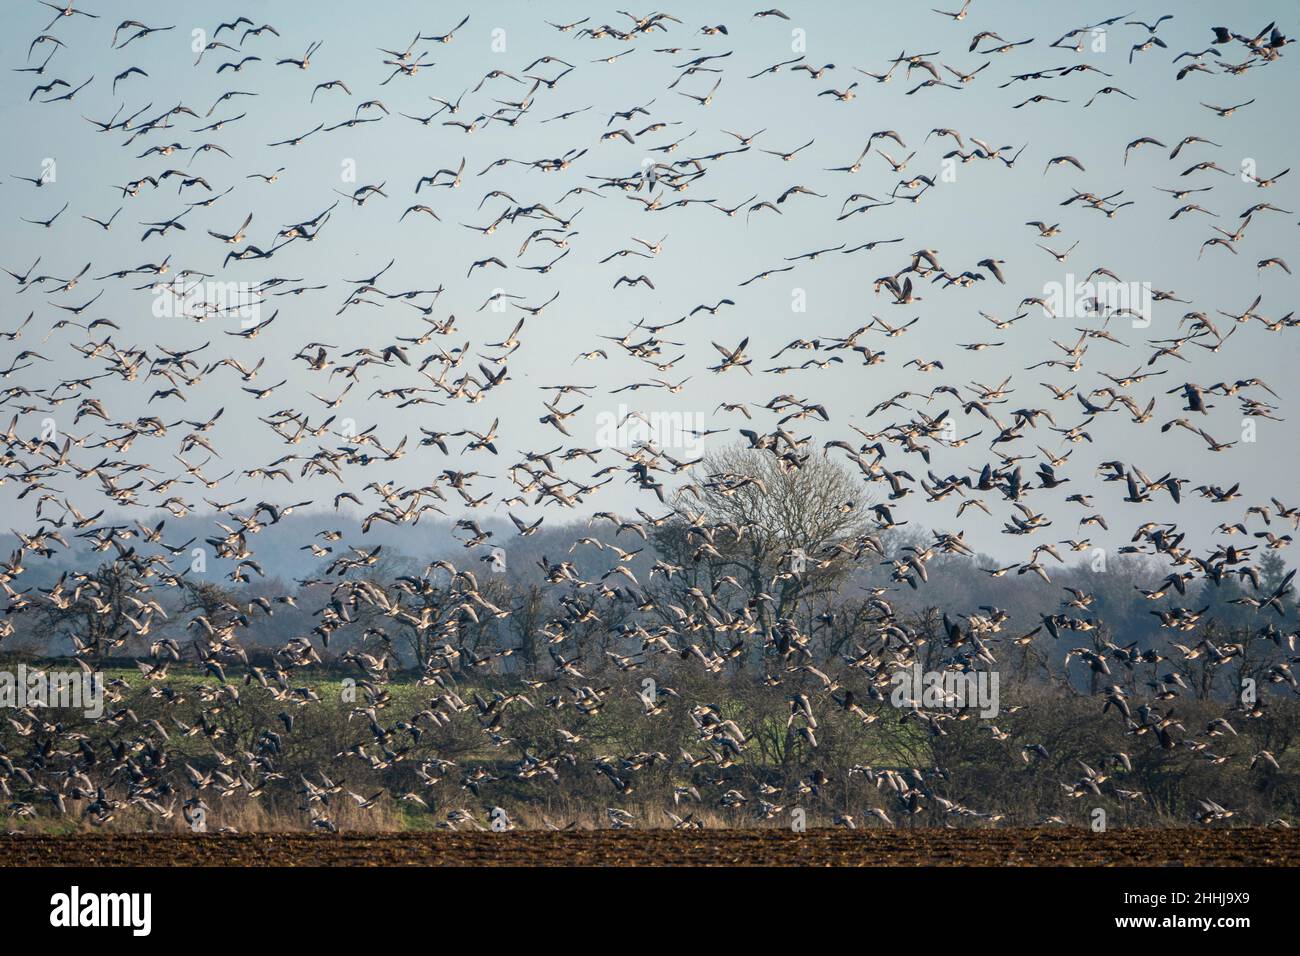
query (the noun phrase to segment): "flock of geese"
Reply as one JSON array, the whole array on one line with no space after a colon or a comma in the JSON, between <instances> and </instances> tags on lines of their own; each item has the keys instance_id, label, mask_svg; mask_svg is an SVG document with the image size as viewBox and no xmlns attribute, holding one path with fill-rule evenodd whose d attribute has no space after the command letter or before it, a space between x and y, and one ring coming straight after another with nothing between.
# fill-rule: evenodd
<instances>
[{"instance_id":1,"label":"flock of geese","mask_svg":"<svg viewBox=\"0 0 1300 956\"><path fill-rule=\"evenodd\" d=\"M977 0L935 12L921 44L877 63L755 53L786 46L793 16L774 8L704 20L694 9L530 24L550 52L463 76L438 71L441 47L490 42L480 11L407 27L381 49L333 50L304 24L237 15L211 26L191 65L224 88L212 102L177 102L148 51L188 36L165 4L119 24L91 0L40 2L49 20L10 54L35 131L75 128L88 153L121 151L137 172L79 209L42 173L8 171L5 209L40 207L3 225L31 254L3 265L0 471L15 543L0 565L0 646L44 611L82 608L113 625L68 634L80 667L127 648L169 719L140 719L125 681L114 682L97 737L40 709L7 713L0 739L0 796L12 817L64 814L104 825L131 807L159 819L288 787L313 827L333 831L336 802L419 804L451 828L513 825L506 790L554 788L610 694L603 670L671 674L736 675L756 645L774 662L763 679L789 690L789 727L814 755L819 714L844 711L872 732L896 669L912 667L922 642L888 591L925 591L928 561L978 550L954 522L971 508L999 518L1025 557L987 572L1050 578L1064 551L1089 552L1088 528L1115 529L1165 575L1143 591L1174 640L1151 648L1090 642L1092 595L1073 587L1036 627L993 606L945 619L943 658L955 670L996 669L1000 649L1033 641L1085 642L1065 655L1100 676L1097 703L1143 748L1179 749L1253 773L1274 772L1291 754L1231 752L1237 729L1267 706L1232 704L1203 731L1180 722L1175 658L1229 665L1242 647L1206 636L1196 588L1239 581L1258 627L1280 650L1268 677L1281 693L1296 692L1294 634L1281 629L1293 587L1262 581L1259 559L1290 544L1300 511L1282 472L1251 474L1225 488L1160 467L1161 446L1199 447L1207 455L1242 451L1210 421L1281 420L1282 384L1257 377L1249 359L1298 323L1277 297L1218 288L1218 303L1192 303L1170 287L1151 292L1161 334L1130 333L1130 313L1096 300L1068 333L1035 288L1011 293L1004 314L970 314L964 351L1010 357L1009 337L1051 321L1050 344L983 385L951 361L897 354L895 342L925 346L929 299L959 311L963 289L1018 286L1011 253L957 262L905 229L872 236L868 224L946 191L944 164L985 164L1000 175L1059 183L1059 200L1024 225L1026 253L1071 266L1104 250L1080 245L1080 227L1205 229L1200 257L1256 258L1259 274L1291 276L1283 256L1253 244L1253 223L1296 215L1274 200L1290 169L1237 175L1232 141L1266 106L1233 93L1240 76L1280 72L1289 38L1275 24L1232 29L1127 13L1027 38ZM891 587L875 589L849 649L831 662L815 659L815 625L771 615L772 595L721 571L677 605L629 570L630 552L587 537L573 544L610 557L606 573L585 579L564 555L541 560L551 615L538 623L551 661L517 693L473 691L464 674L491 671L510 650L465 651L457 635L469 622L511 616L479 586L487 549L505 540L473 513L504 515L522 538L566 513L649 546L655 528L681 521L698 567L709 566L750 529L707 516L699 501L764 485L658 446L587 447L575 425L603 401L583 378L529 364L529 346L555 339L569 305L596 286L653 309L673 292L664 263L676 233L719 213L750 229L775 218L818 217L834 240L757 262L694 305L572 344L572 365L623 363L617 394L689 396L705 380L756 382L787 374L802 384L765 402L723 401L698 437L741 442L788 472L831 457L862 481L872 528L808 560L890 568ZM608 785L610 827L639 824L628 798L646 767L671 767L675 825L700 826L694 807L739 808L757 820L782 820L801 792L828 786L825 775L756 784L742 775L752 734L719 703L667 693L643 702L648 721L685 711L697 743L679 753L601 754L581 769ZM292 512L346 512L417 535L437 518L466 556L387 583L367 578L383 547L327 530L303 543L303 574L291 594L249 597L262 571L254 549ZM1036 112L1056 104L1148 124L1139 80L1156 62L1171 93L1202 105L1204 126L1108 144L1096 125L1078 127L1091 148L1160 178L1158 187L1092 180L1087 161L1029 136ZM777 340L743 318L763 282L850 255L884 272L863 282L852 330ZM762 99L779 83L869 129L894 114L833 166L776 127L734 131L709 126L721 100ZM418 142L428 170L411 183L379 174L340 190L292 176L283 157L327 149L331 134L375 123ZM329 656L332 639L363 687L335 762L292 777L281 770L300 710L327 706L296 672ZM943 768L856 766L851 773L882 795L867 825L925 812L997 823L1007 809L958 803ZM246 283L260 311L243 323L233 303L191 299L183 318L213 330L200 345L175 346L154 318L104 309L100 296L233 280ZM1132 754L1052 754L1005 713L994 732L1016 765L1064 759L1068 795L1141 799L1124 781ZM928 96L995 97L1003 89L1014 138L912 124ZM187 612L193 542L172 539L166 518L211 515L208 548L228 596ZM389 691L398 625L428 637L419 675L433 696L414 713L397 712ZM454 235L461 256L420 288L400 288L390 274L424 228ZM340 243L367 220L391 246L344 278L313 267L301 243ZM243 640L280 607L301 602L317 623L254 665ZM419 749L422 736L452 721L477 721L493 760L449 760ZM1152 465L1110 459L1093 423L1129 417L1151 443ZM591 104L631 59L664 80L606 115ZM1223 513L1213 546L1197 551L1171 515L1192 495ZM279 701L281 721L234 747L241 694ZM415 764L413 787L358 795L344 785L358 764L380 773ZM616 650L598 663L574 636L617 606ZM518 708L549 708L555 737L522 745L509 736ZM284 132L250 155L227 136L256 115L275 115ZM256 211L260 191L288 189L304 207L296 222L268 223ZM446 427L443 408L509 400L513 415ZM475 133L505 129L518 145L509 157L474 155ZM883 538L907 522L931 528L929 544L891 553ZM634 517L602 508L602 490L619 481L643 500ZM782 183L743 199L726 188L736 166ZM79 236L113 234L113 262L79 262ZM915 386L888 396L871 393L877 365L904 370ZM626 209L627 233L583 228L594 206ZM537 157L529 129L569 130L569 149ZM202 685L182 694L167 672L182 659L202 667ZM950 449L985 447L980 467L942 473ZM1140 699L1120 686L1119 672L1150 667L1152 693ZM464 806L437 805L428 790L444 777L461 781ZM531 415L555 443L526 448L511 433ZM957 714L918 708L905 715L936 736ZM804 433L869 408L861 422L822 442ZM433 478L408 485L389 477L404 456ZM273 460L247 459L255 430L283 449ZM1234 815L1206 794L1195 819L1208 825ZM677 327L700 329L714 351L685 350ZM514 291L519 272L553 284L536 298ZM108 50L114 74L87 75L82 60ZM331 345L343 324L370 337L357 349ZM815 396L809 388L859 365L852 382ZM122 104L103 114L78 112L97 91ZM74 559L82 561L41 585L23 577ZM1180 381L1180 370L1214 361L1213 378ZM477 216L461 222L448 209L468 192ZM1090 281L1126 281L1108 267L1083 265ZM1103 33L1122 53L1096 58L1090 46ZM650 577L692 573L659 557ZM294 348L267 347L299 320ZM345 428L345 403L374 422Z\"/></svg>"}]
</instances>

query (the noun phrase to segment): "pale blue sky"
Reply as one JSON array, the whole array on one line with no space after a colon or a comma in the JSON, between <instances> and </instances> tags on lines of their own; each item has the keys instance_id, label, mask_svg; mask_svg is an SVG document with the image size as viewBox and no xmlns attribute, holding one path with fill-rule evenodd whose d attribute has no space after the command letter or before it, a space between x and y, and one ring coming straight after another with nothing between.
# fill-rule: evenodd
<instances>
[{"instance_id":1,"label":"pale blue sky","mask_svg":"<svg viewBox=\"0 0 1300 956\"><path fill-rule=\"evenodd\" d=\"M712 427L756 426L712 411L722 400L762 403L783 392L825 403L832 422L791 426L822 441L891 421L865 412L897 391L1016 378L1009 408L1050 407L1064 426L1082 420L1078 403L1054 403L1028 365L1058 355L1050 339L1072 344L1078 322L1032 315L1004 333L978 318L980 309L1007 318L1022 298L1099 266L1191 301L1157 304L1150 329L1111 326L1127 348L1095 340L1076 379L1087 390L1147 362L1147 339L1176 336L1184 311L1242 311L1260 293L1260 313L1275 319L1294 306L1294 279L1256 260L1294 254L1296 215L1258 214L1234 256L1220 248L1196 257L1213 224L1235 230L1241 211L1262 200L1296 211L1294 175L1268 190L1213 172L1178 174L1205 159L1235 172L1247 158L1267 177L1293 164L1294 57L1240 76L1194 74L1176 82L1173 55L1209 46L1214 24L1253 33L1274 17L1289 35L1296 31L1294 4L1178 3L1158 34L1169 46L1128 56L1148 31L1120 23L1108 33L1105 53L1048 49L1067 30L1126 12L1118 5L978 1L960 24L930 12L928 4L788 3L791 21L751 18L755 5L730 2L668 9L686 22L630 44L579 39L541 21L625 24L616 4L248 2L221 10L210 3L108 4L83 1L100 19L70 18L51 29L64 43L42 77L6 71L0 106L6 136L0 266L67 277L94 263L75 290L57 295L0 282L0 330L37 313L18 343L0 342L0 357L31 347L54 360L11 375L3 384L36 387L99 370L70 350L85 334L67 327L47 336L60 304L77 305L106 290L82 319L111 317L118 346L185 348L213 342L204 356L268 357L257 386L290 379L277 396L255 403L226 368L175 400L145 401L164 382L95 383L112 417L204 418L223 405L227 415L208 436L223 456L207 473L247 468L315 445L285 446L254 416L296 406L318 423L326 412L306 392L335 396L344 386L289 359L308 340L375 349L423 329L414 310L398 302L336 313L353 279L398 261L380 283L386 291L446 287L433 316L456 315L459 331L413 353L470 343L474 355L507 335L522 312L475 311L497 287L536 305L559 291L560 299L526 324L506 382L478 403L404 409L366 398L376 387L421 384L411 372L367 370L337 414L378 429L386 446L411 436L403 461L355 471L350 488L372 479L422 485L445 467L475 467L500 479L521 450L596 445L597 415L619 407L707 416ZM1093 490L1092 465L1109 457L1207 482L1243 481L1249 500L1296 497L1294 425L1259 421L1258 441L1211 456L1191 433L1156 431L1180 406L1166 388L1259 375L1292 404L1293 338L1248 323L1217 354L1189 346L1166 373L1130 390L1139 403L1157 397L1156 421L1139 428L1122 412L1101 416L1068 469L1076 490ZM173 264L239 282L286 276L327 290L271 300L279 320L252 343L222 335L231 323L155 319L143 279L94 283L90 278L170 256ZM829 198L798 196L747 221L699 205L650 214L615 190L558 200L567 189L637 172L648 149L689 135L672 160L735 147L722 128L748 134L767 127L750 152L717 163L680 198L709 198L729 207L801 184ZM937 175L952 141L925 137L936 126L1024 151L1013 170L992 161L964 165L916 204L903 202L837 223L841 202L854 191L886 199L899 178L874 151L855 176L824 171L852 162L873 130L896 129L909 146L882 145L896 159L916 149L905 174ZM432 113L431 95L454 100L494 68L515 73L545 54L576 65L514 128L495 122L472 134L399 117ZM748 335L755 370L810 358L808 351L768 359L793 338L844 336L875 315L894 323L921 318L903 337L864 336L888 361L774 375L711 374L714 341L732 346ZM547 276L514 267L551 259L549 246L514 257L533 222L518 221L486 237L457 224L487 224L506 204L491 189L577 217L571 255ZM221 264L228 249L205 231L231 233L253 211L247 240L265 248L279 227L317 215L345 190L383 182L390 198L338 208L318 242L289 244L271 260ZM960 273L988 255L1005 261L1006 287L987 280L970 290L923 283L917 306L894 306L871 282L904 266L919 248L936 249L945 268ZM664 376L597 337L622 335L637 318L661 324L726 295L736 306L665 331L665 356L687 356ZM112 187L175 166L232 193L182 220L188 229L141 243L142 222L166 220L203 195L174 179L125 201ZM970 72L988 59L992 65L965 88L909 91L926 73L878 85L853 69L880 71L903 49ZM85 121L185 104L201 114L229 90L256 91L132 144ZM7 71L41 62L48 49L25 49L53 13L27 2L5 4L0 57ZM451 458L414 446L419 427L484 429L499 416L502 455ZM249 38L240 54L210 50L196 69L190 32L243 14L282 33ZM668 89L677 63L728 50L721 86L704 108ZM1162 500L1113 524L1120 542L1140 520L1178 520L1200 534L1241 510L1190 503L1175 512ZM389 82L378 48L404 50L414 35L449 31L467 11L472 18L450 44L417 43L435 64ZM544 384L595 385L571 424L572 441L540 423ZM223 484L219 498L325 499L340 490L333 481L272 487L247 479ZM965 450L936 449L932 469L941 476L984 463L992 425L963 415L957 433L985 432ZM743 289L738 282L812 249L898 237L904 242L849 256L833 254ZM380 99L392 113L380 122L317 135L295 148L265 144L346 119L366 99ZM748 75L791 56L791 29L805 31L808 62L837 66L819 81L787 70L749 81ZM970 511L960 521L982 550L1019 554L1023 543L998 534L1005 508L986 518ZM502 77L463 97L465 121L528 90ZM1062 202L1073 188L1134 200L1113 219ZM1086 61L1114 76L1086 73L998 89L1010 75ZM1154 186L1213 185L1195 200L1220 216L1167 218L1181 204ZM1146 134L1172 145L1192 133L1222 145L1186 148L1176 161L1158 146L1136 150L1124 166L1124 144ZM574 148L588 151L563 174L508 164L478 175L493 160L555 158ZM901 515L935 527L956 527L952 501L926 506L913 495ZM1220 398L1204 426L1224 442L1241 436L1236 401ZM174 29L110 50L112 27L129 17ZM1032 219L1062 223L1051 248L1080 244L1064 266L1037 248ZM1035 43L991 58L966 50L978 30ZM650 507L616 477L587 510ZM417 179L468 158L462 188L413 191ZM217 142L232 155L139 156L152 144ZM96 79L71 102L42 104L31 88L59 77L75 85ZM183 427L161 441L138 441L131 456L167 468ZM658 258L599 260L639 238L668 235ZM629 382L689 378L683 391L608 392ZM1051 538L1072 536L1075 513L1052 506L1059 493L1034 501L1059 519ZM675 123L636 142L598 141L603 131ZM62 429L81 435L95 427L67 402L54 414ZM272 64L322 40L308 71ZM578 461L560 472L578 479L622 460L606 451L598 466ZM47 158L57 161L57 180L37 190L13 176L39 176ZM1119 484L1099 488L1099 509L1121 515ZM646 273L656 288L610 288L617 276ZM858 80L857 97L846 103L816 93ZM443 220L398 216L415 201L432 204ZM471 261L499 255L512 268L465 273ZM606 125L612 112L650 103L650 115ZM1227 120L1198 105L1239 103L1257 101ZM706 93L716 74L684 78L676 90ZM889 464L922 475L921 461L891 449ZM608 348L610 361L570 365L579 351ZM310 103L313 85L340 78L354 93L322 92ZM816 140L790 164L757 148L788 149ZM18 220L48 218L66 202L70 209L49 231ZM919 376L905 361L941 359L946 369ZM209 121L248 112L221 132L191 132ZM1087 171L1043 165L1062 153L1078 157ZM1011 108L1037 91L1070 101ZM1056 453L1065 448L1044 425L1030 434ZM236 74L217 65L250 54L263 57ZM109 233L79 217L106 217L125 207ZM111 78L134 64L150 74L122 79L114 96ZM273 186L244 178L286 167ZM793 289L806 290L807 312L791 312ZM1137 97L1105 96L1082 108L1106 84ZM33 435L45 414L23 416L20 431ZM522 517L563 517L551 508L515 510ZM978 354L955 343L1005 341ZM730 35L702 36L698 27L719 22ZM357 183L342 183L340 170L355 162ZM543 63L532 71L552 78L564 67ZM538 120L590 106L569 121ZM1240 63L1245 51L1233 44L1223 59ZM634 49L612 65L591 60ZM510 493L501 479L475 488ZM1124 18L1153 20L1165 6ZM955 405L942 395L925 412ZM761 431L777 419L755 413Z\"/></svg>"}]
</instances>

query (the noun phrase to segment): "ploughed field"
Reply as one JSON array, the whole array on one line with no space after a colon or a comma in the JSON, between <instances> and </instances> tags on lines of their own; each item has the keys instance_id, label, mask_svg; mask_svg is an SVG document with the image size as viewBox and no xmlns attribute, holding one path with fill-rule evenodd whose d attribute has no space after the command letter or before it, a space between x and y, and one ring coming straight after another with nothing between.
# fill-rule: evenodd
<instances>
[{"instance_id":1,"label":"ploughed field","mask_svg":"<svg viewBox=\"0 0 1300 956\"><path fill-rule=\"evenodd\" d=\"M846 830L816 829L801 833L777 829L683 830L606 830L357 834L268 833L217 835L135 834L21 835L0 837L0 866L293 866L336 865L380 866L589 865L813 866L1026 865L1122 866L1197 865L1300 865L1300 831L1278 828L1193 829L1118 829L1100 834L1077 828L1057 828Z\"/></svg>"}]
</instances>

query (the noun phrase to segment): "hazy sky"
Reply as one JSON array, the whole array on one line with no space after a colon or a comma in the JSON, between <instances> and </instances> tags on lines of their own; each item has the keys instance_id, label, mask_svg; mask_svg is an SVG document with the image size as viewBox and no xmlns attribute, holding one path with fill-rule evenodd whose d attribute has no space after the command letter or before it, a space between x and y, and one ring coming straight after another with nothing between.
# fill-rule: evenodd
<instances>
[{"instance_id":1,"label":"hazy sky","mask_svg":"<svg viewBox=\"0 0 1300 956\"><path fill-rule=\"evenodd\" d=\"M1247 161L1265 178L1291 166L1296 153L1294 57L1238 75L1195 73L1176 81L1175 54L1206 49L1218 24L1252 35L1272 19L1294 34L1295 4L1187 2L1138 10L1132 20L1176 12L1157 32L1167 46L1129 55L1149 31L1120 23L1108 30L1103 51L1048 48L1065 31L1128 12L1119 5L976 1L961 23L936 14L924 3L786 3L791 19L751 18L758 6L731 2L663 8L685 22L629 43L559 32L543 22L630 25L612 3L255 3L79 4L101 18L64 18L49 31L63 42L42 76L10 71L42 62L51 47L26 48L54 14L26 0L3 5L1 117L5 131L0 266L65 278L93 265L70 292L0 280L0 332L36 314L17 342L0 341L3 367L24 347L46 356L2 382L35 390L103 370L72 350L87 333L55 321L111 318L117 347L184 349L211 343L198 360L267 358L254 386L288 385L257 402L226 367L174 398L148 399L164 379L94 382L112 420L224 417L206 437L223 457L203 469L214 476L316 449L315 438L289 447L256 417L296 407L318 424L345 382L290 359L309 340L330 344L331 358L422 334L420 315L401 300L338 311L356 280L397 261L379 283L386 293L445 287L431 317L456 316L457 331L411 350L413 360L470 342L471 358L447 379L472 371L525 313L478 308L499 288L533 306L561 293L541 316L527 318L505 382L476 402L398 409L374 389L428 384L410 369L369 366L335 415L377 430L387 448L410 436L403 460L349 471L348 490L373 480L420 486L448 467L485 471L473 491L509 496L506 470L525 450L598 446L602 412L680 413L688 426L771 431L778 417L755 409L753 423L714 410L722 402L764 403L782 393L826 405L830 423L790 422L794 434L859 441L848 424L876 431L906 412L865 413L896 392L1012 380L1004 422L1015 408L1049 408L1064 428L1084 419L1077 401L1053 402L1042 381L1091 390L1147 364L1153 339L1177 336L1184 312L1205 311L1224 333L1259 294L1259 313L1274 320L1294 307L1294 279L1258 260L1295 254L1296 214L1258 213L1233 253L1200 245L1258 201L1297 210L1294 174L1268 190L1214 170L1179 174L1203 160L1236 174ZM1243 505L1122 505L1123 484L1099 485L1093 469L1108 458L1201 482L1242 483L1249 503L1274 495L1298 505L1294 424L1259 420L1257 439L1215 456L1195 434L1158 425L1183 414L1176 385L1261 377L1279 393L1284 418L1294 399L1294 329L1275 334L1251 321L1215 352L1189 345L1128 391L1140 405L1157 398L1153 421L1137 426L1122 409L1098 417L1062 473L1074 484L1030 500L1056 519L1048 540L1074 536L1079 509L1059 504L1064 491L1093 491L1115 534L1086 531L1094 541L1126 541L1140 520L1177 520L1204 544L1214 523L1239 521ZM1080 373L1026 367L1062 354L1096 318L1047 318L1039 308L1004 332L978 315L1014 316L1022 299L1100 267L1189 301L1157 303L1149 329L1115 318L1108 327L1124 345L1092 339ZM155 317L147 276L97 282L93 278L170 257L172 267L252 284L276 276L327 289L267 300L278 320L252 341L225 335L237 321ZM616 188L560 199L571 188L638 173L646 157L669 162L737 147L723 129L749 135L764 128L750 151L716 162L678 198L711 199L726 207L776 198L796 184L827 196L792 196L779 209L730 218L703 204L650 213ZM915 279L923 302L896 306L872 281L905 267L916 249L933 249L946 270L959 274L987 256L1005 260L1006 285L985 280L968 289ZM859 342L887 352L884 363L865 368L854 352L842 364L775 375L760 370L828 356L801 350L768 360L792 339L844 336L876 315L895 325L921 318L899 338L870 331ZM267 249L279 228L311 218L358 186L383 184L386 194L357 207L343 198L317 241L288 243L269 260L222 263L231 247L206 232L234 233L251 211L247 241ZM967 527L978 549L1022 556L1025 542L999 534L1006 503L954 518L955 499L927 505L919 492L900 504L900 516L937 528ZM519 219L486 236L459 224L486 225L511 204L492 189L574 219L570 255L546 275L518 268L548 262L559 250L536 243L517 259L524 236L547 221ZM470 135L441 121L473 119L523 97L531 87L500 76L469 93L491 69L516 75L544 54L575 64L554 89L540 88L517 125L486 121ZM935 474L961 473L989 461L994 425L942 395L904 403L932 415L952 408L961 436L984 431L963 449L934 448ZM727 296L737 305L666 330L663 358L686 356L663 374L599 336L621 337L637 319L663 324ZM902 50L966 72L992 64L961 89L916 88L925 71L878 84L854 69L882 72ZM182 218L186 229L140 242L145 223L164 221L211 194L171 178L128 199L115 187L171 167L204 177L223 198ZM233 476L209 496L325 501L342 488L332 479L286 485ZM500 457L415 447L419 428L483 430L500 418ZM1014 168L989 160L957 165L951 182L941 176L953 140L926 135L945 127L1021 154ZM279 30L206 53L196 67L192 32L243 15ZM131 143L84 120L159 113L181 103L198 113ZM541 422L545 384L595 386L563 436ZM852 192L887 201L900 180L923 173L937 182L922 198L836 221ZM404 51L414 36L446 33L468 12L471 18L450 43L416 42L426 67L391 80L380 49ZM53 416L62 434L112 434L95 418L73 423L77 400L20 416L25 438ZM811 250L902 237L903 242L849 255L833 253L740 289L739 282ZM583 510L660 509L617 476ZM139 439L129 455L172 474L183 424L161 439ZM1219 397L1200 423L1220 442L1242 438L1237 400ZM348 119L371 98L391 111L378 122L316 134L295 147L266 144ZM820 80L788 70L746 78L792 56L792 30L801 31L809 64L836 64ZM709 342L733 346L747 336L755 374L707 371L720 358ZM1076 189L1133 201L1111 218L1065 199ZM967 51L980 30L1034 42L997 56ZM117 18L176 28L111 49ZM1008 85L1011 75L1080 63L1106 71ZM418 179L464 159L461 188L414 189ZM826 171L855 161L872 131L896 130L908 146L878 140L856 175ZM558 158L573 148L587 152L556 174L494 160ZM1068 449L1044 422L1007 450ZM1125 143L1149 135L1171 147L1190 134L1219 144L1134 150L1124 165ZM623 460L606 449L596 466L582 459L556 468L577 480ZM57 77L74 86L95 77L71 102L41 103L69 88L28 95ZM0 488L16 525L31 526L31 497L14 507L18 484ZM677 84L678 67L703 53L729 55ZM460 112L423 126L398 114L425 116L464 93ZM623 384L690 379L677 395L658 388L609 394ZM887 464L923 476L925 463L891 445ZM657 258L603 257L666 236ZM273 64L322 42L307 71ZM64 476L49 483L85 506L95 502ZM669 123L631 143L602 133ZM551 506L513 510L524 519L569 517ZM1180 202L1154 187L1214 187ZM1060 222L1061 235L1042 240L1026 221ZM611 288L618 277L645 274L655 287ZM1255 103L1224 119L1198 103L1227 104ZM53 159L55 178L38 189L14 176L40 177ZM54 307L85 303L102 289L103 297L79 317ZM850 102L816 94L860 82ZM1077 246L1064 264L1035 246ZM511 266L466 272L471 262L495 256ZM427 202L442 220L414 213L397 221L409 205ZM915 151L903 173L894 173L876 147L899 160ZM940 360L945 368L920 375L908 360ZM599 347L610 360L572 364L576 355ZM790 150L812 141L791 163L758 150ZM1195 201L1218 216L1170 214ZM551 79L566 67L546 62L528 72ZM1013 107L1037 92L1067 101ZM76 449L79 464L98 462L104 449ZM708 107L678 94L704 94L722 77ZM173 142L185 149L141 158L148 148ZM1246 51L1233 43L1221 59L1240 64ZM194 129L245 112L219 132ZM1086 168L1044 165L1068 153ZM80 217L106 219L121 207L110 232ZM623 120L610 115L639 105L650 113ZM20 221L47 219L70 204L51 229ZM282 168L274 185L245 177ZM352 88L317 92L312 87L332 79ZM217 67L256 54L239 72ZM673 154L650 150L688 136ZM957 343L1003 343L975 353ZM226 91L255 91L214 106ZM231 155L193 149L214 142ZM11 397L5 418L27 403ZM725 23L728 35L699 33Z\"/></svg>"}]
</instances>

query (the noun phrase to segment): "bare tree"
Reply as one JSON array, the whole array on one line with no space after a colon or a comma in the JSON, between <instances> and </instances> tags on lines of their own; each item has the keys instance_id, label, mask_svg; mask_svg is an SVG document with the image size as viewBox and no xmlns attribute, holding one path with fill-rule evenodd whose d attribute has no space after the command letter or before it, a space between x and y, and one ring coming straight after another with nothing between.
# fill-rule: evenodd
<instances>
[{"instance_id":1,"label":"bare tree","mask_svg":"<svg viewBox=\"0 0 1300 956\"><path fill-rule=\"evenodd\" d=\"M809 457L797 468L773 454L737 445L706 456L699 469L706 477L679 495L675 503L682 519L655 530L655 549L684 570L665 585L671 590L707 589L712 594L727 578L739 584L755 604L759 625L766 635L775 623L788 621L811 630L818 603L832 602L869 539L864 489L845 468L825 458Z\"/></svg>"}]
</instances>

